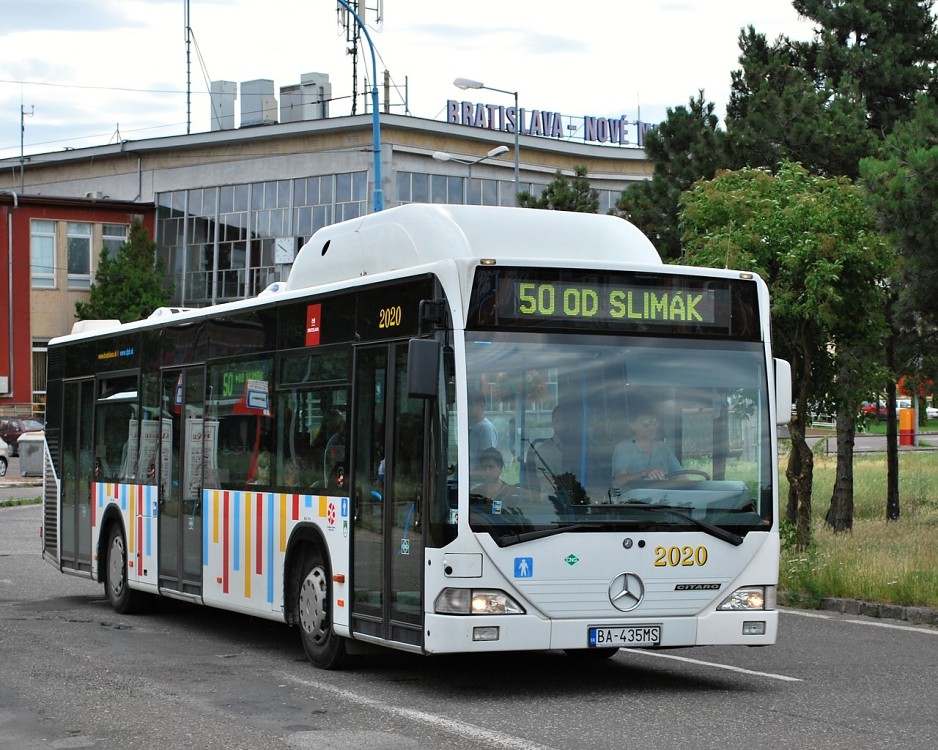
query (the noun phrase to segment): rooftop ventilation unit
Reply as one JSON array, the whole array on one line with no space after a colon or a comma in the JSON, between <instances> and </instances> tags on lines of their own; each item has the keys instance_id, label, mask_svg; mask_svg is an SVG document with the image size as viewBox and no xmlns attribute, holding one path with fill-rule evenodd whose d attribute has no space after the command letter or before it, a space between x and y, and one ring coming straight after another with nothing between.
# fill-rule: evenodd
<instances>
[{"instance_id":1,"label":"rooftop ventilation unit","mask_svg":"<svg viewBox=\"0 0 938 750\"><path fill-rule=\"evenodd\" d=\"M331 85L328 74L314 73L302 73L300 84L281 87L280 92L280 122L295 122L322 119L329 117L329 102L332 96Z\"/></svg>"},{"instance_id":2,"label":"rooftop ventilation unit","mask_svg":"<svg viewBox=\"0 0 938 750\"><path fill-rule=\"evenodd\" d=\"M274 81L269 79L258 79L241 83L241 127L260 125L273 124L277 122L277 101L274 95Z\"/></svg>"},{"instance_id":3,"label":"rooftop ventilation unit","mask_svg":"<svg viewBox=\"0 0 938 750\"><path fill-rule=\"evenodd\" d=\"M211 130L214 131L235 129L235 101L237 97L237 84L232 81L211 81L210 91L211 111Z\"/></svg>"}]
</instances>

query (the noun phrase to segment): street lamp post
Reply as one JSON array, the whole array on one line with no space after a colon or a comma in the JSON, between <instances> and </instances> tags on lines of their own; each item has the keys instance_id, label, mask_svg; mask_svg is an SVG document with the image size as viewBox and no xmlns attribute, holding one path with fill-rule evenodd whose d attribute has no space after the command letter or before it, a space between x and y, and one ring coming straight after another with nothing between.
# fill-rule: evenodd
<instances>
[{"instance_id":1,"label":"street lamp post","mask_svg":"<svg viewBox=\"0 0 938 750\"><path fill-rule=\"evenodd\" d=\"M518 103L518 92L501 89L485 85L481 82L470 79L462 78L456 78L453 83L458 88L463 90L470 89L483 89L511 95L514 97L514 110L515 114L514 137L514 175L515 189L516 197L520 190L519 136L520 130L522 126L521 118L521 114Z\"/></svg>"},{"instance_id":2,"label":"street lamp post","mask_svg":"<svg viewBox=\"0 0 938 750\"><path fill-rule=\"evenodd\" d=\"M337 0L353 17L364 35L369 46L371 55L373 75L372 98L373 128L374 176L375 182L373 194L373 212L382 211L384 206L381 169L380 140L380 124L378 102L377 71L375 49L369 33L364 22L345 0Z\"/></svg>"},{"instance_id":3,"label":"street lamp post","mask_svg":"<svg viewBox=\"0 0 938 750\"><path fill-rule=\"evenodd\" d=\"M509 150L507 146L498 146L488 151L485 155L473 160L462 159L447 152L438 151L433 153L433 159L440 161L453 161L458 163L467 165L468 169L467 177L463 187L463 201L464 205L468 205L469 201L469 188L472 177L472 166L490 158L495 157L507 152Z\"/></svg>"}]
</instances>

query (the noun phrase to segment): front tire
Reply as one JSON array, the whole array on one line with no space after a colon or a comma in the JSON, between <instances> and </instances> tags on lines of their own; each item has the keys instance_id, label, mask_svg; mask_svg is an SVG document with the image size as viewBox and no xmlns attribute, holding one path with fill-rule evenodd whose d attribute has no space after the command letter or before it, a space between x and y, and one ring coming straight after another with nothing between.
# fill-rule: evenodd
<instances>
[{"instance_id":1,"label":"front tire","mask_svg":"<svg viewBox=\"0 0 938 750\"><path fill-rule=\"evenodd\" d=\"M322 553L318 549L307 552L299 569L298 585L296 589L296 611L303 648L310 661L317 667L323 669L336 669L341 667L347 659L345 640L334 632L333 623L331 585L331 577Z\"/></svg>"},{"instance_id":2,"label":"front tire","mask_svg":"<svg viewBox=\"0 0 938 750\"><path fill-rule=\"evenodd\" d=\"M564 652L567 656L577 659L586 660L600 660L610 658L619 652L619 648L609 647L593 647L595 648L575 649L565 649Z\"/></svg>"},{"instance_id":3,"label":"front tire","mask_svg":"<svg viewBox=\"0 0 938 750\"><path fill-rule=\"evenodd\" d=\"M119 524L115 523L110 525L106 550L105 579L104 583L107 597L113 609L120 614L132 614L140 609L140 604L143 594L129 589L127 574L127 555L125 539Z\"/></svg>"}]
</instances>

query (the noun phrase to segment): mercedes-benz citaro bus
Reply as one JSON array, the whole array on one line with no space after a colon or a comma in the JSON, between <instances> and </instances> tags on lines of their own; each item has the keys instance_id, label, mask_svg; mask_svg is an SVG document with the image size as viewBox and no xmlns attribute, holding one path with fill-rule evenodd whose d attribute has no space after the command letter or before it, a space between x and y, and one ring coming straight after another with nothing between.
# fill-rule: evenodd
<instances>
[{"instance_id":1,"label":"mercedes-benz citaro bus","mask_svg":"<svg viewBox=\"0 0 938 750\"><path fill-rule=\"evenodd\" d=\"M322 228L301 249L287 279L254 298L200 309L166 310L135 323L87 322L49 343L43 555L63 572L102 582L115 611L128 614L156 594L297 625L306 654L319 668L338 668L348 655L379 645L424 654L549 650L604 657L623 647L658 649L716 644L768 645L776 642L779 526L776 426L790 418L791 380L788 364L771 356L768 288L754 273L665 265L644 235L622 218L540 210L412 204Z\"/></svg>"}]
</instances>

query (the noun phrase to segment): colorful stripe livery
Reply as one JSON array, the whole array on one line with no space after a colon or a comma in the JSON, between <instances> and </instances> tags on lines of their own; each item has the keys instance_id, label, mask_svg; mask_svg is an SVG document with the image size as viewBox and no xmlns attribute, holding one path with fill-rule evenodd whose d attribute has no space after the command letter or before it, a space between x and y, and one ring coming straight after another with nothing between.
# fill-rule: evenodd
<instances>
[{"instance_id":1,"label":"colorful stripe livery","mask_svg":"<svg viewBox=\"0 0 938 750\"><path fill-rule=\"evenodd\" d=\"M346 498L281 493L226 490L204 490L203 495L203 597L206 603L253 611L283 612L283 568L289 540L296 526L302 523L318 525L323 531L334 562L348 559L347 536L334 533L348 521L348 502Z\"/></svg>"},{"instance_id":2,"label":"colorful stripe livery","mask_svg":"<svg viewBox=\"0 0 938 750\"><path fill-rule=\"evenodd\" d=\"M93 498L91 519L93 544L96 549L100 530L99 525L109 504L113 504L120 510L126 535L128 562L128 581L156 585L158 573L157 564L157 534L158 490L157 486L108 483L93 483L92 488Z\"/></svg>"},{"instance_id":3,"label":"colorful stripe livery","mask_svg":"<svg viewBox=\"0 0 938 750\"><path fill-rule=\"evenodd\" d=\"M284 611L283 567L289 540L299 524L319 526L335 570L347 570L348 558L349 498L314 495L212 489L203 491L201 534L196 533L195 540L201 541L202 597L204 603L267 616ZM116 507L122 517L128 548L128 578L131 584L145 584L144 589L158 585L158 487L97 482L93 487L92 527L93 543L96 548L101 531L99 525L109 506ZM174 517L163 522L178 522ZM193 537L185 534L187 544Z\"/></svg>"}]
</instances>

